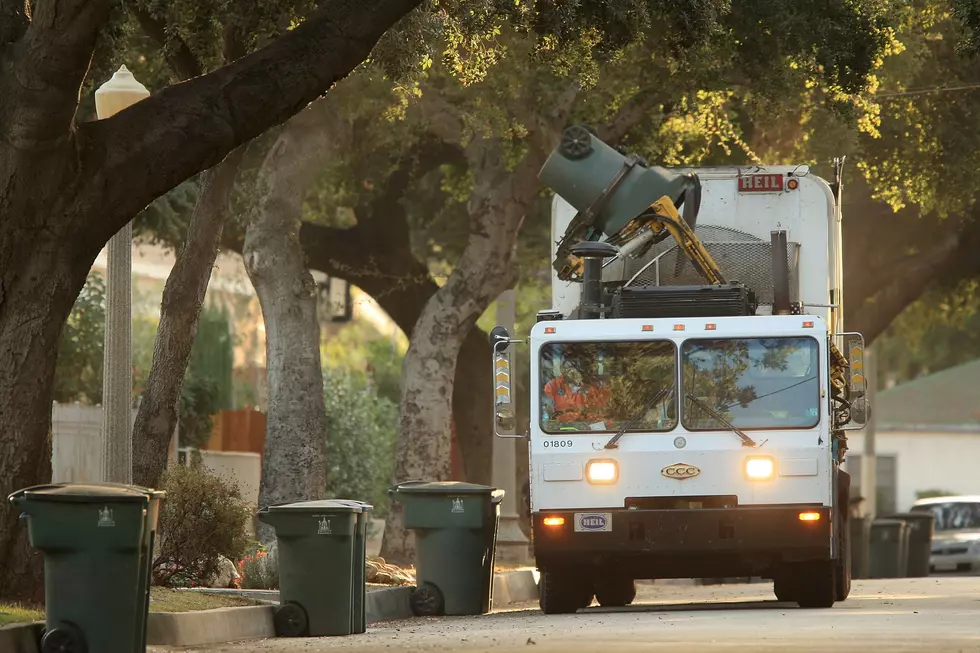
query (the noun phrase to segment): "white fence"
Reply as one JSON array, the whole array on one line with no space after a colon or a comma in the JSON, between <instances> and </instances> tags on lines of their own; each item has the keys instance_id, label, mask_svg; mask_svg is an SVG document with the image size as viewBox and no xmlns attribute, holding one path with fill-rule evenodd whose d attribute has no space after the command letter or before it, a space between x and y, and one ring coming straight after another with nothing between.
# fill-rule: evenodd
<instances>
[{"instance_id":1,"label":"white fence","mask_svg":"<svg viewBox=\"0 0 980 653\"><path fill-rule=\"evenodd\" d=\"M52 413L52 481L56 483L67 482L83 483L101 481L102 434L102 408L98 406L55 404ZM261 457L255 453L245 452L223 452L201 451L202 465L228 482L236 483L246 501L254 507L258 504L259 485L261 474ZM134 424L137 413L134 409L132 416Z\"/></svg>"}]
</instances>

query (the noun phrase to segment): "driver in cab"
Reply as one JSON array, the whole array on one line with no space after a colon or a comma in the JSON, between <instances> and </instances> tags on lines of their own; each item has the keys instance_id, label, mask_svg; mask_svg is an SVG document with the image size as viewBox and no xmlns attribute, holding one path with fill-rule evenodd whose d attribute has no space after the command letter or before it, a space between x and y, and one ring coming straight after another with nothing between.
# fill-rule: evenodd
<instances>
[{"instance_id":1,"label":"driver in cab","mask_svg":"<svg viewBox=\"0 0 980 653\"><path fill-rule=\"evenodd\" d=\"M543 392L551 405L550 419L561 423L580 422L594 422L602 419L602 408L609 400L609 390L597 384L584 384L581 373L568 359L561 362L561 374L545 384Z\"/></svg>"}]
</instances>

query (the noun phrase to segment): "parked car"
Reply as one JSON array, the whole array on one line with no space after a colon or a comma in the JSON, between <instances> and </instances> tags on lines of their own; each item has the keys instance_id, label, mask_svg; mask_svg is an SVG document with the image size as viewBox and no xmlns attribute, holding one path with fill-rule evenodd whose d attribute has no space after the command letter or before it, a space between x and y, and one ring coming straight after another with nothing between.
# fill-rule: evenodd
<instances>
[{"instance_id":1,"label":"parked car","mask_svg":"<svg viewBox=\"0 0 980 653\"><path fill-rule=\"evenodd\" d=\"M957 571L980 571L980 496L948 496L917 500L912 506L911 511L930 511L934 516L934 532L931 545L930 572Z\"/></svg>"}]
</instances>

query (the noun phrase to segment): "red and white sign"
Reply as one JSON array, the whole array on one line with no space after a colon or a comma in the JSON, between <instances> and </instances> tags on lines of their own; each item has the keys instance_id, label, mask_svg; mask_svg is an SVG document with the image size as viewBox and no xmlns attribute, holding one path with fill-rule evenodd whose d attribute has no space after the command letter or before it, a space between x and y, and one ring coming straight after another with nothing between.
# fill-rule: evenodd
<instances>
[{"instance_id":1,"label":"red and white sign","mask_svg":"<svg viewBox=\"0 0 980 653\"><path fill-rule=\"evenodd\" d=\"M738 179L739 192L782 192L784 189L784 178L782 174L739 174Z\"/></svg>"}]
</instances>

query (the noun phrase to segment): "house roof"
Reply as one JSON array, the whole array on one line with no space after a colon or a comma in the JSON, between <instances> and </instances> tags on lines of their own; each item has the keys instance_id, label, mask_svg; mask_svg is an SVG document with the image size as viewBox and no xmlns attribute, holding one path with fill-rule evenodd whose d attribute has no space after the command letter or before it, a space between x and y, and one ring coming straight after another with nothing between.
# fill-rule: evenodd
<instances>
[{"instance_id":1,"label":"house roof","mask_svg":"<svg viewBox=\"0 0 980 653\"><path fill-rule=\"evenodd\" d=\"M937 430L947 430L953 428L974 427L968 430L980 430L980 358L878 392L876 399L876 421L879 427L890 429L905 429L911 427L944 427Z\"/></svg>"}]
</instances>

